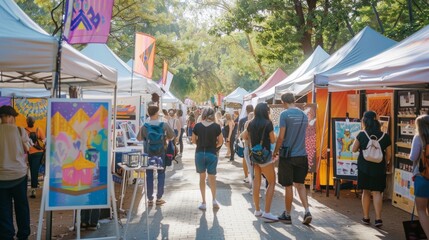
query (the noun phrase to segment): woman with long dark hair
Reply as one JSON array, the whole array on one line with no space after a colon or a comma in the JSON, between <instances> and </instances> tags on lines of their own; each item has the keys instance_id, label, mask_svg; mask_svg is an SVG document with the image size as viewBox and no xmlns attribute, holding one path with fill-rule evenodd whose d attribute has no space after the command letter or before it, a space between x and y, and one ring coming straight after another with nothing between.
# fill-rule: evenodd
<instances>
[{"instance_id":1,"label":"woman with long dark hair","mask_svg":"<svg viewBox=\"0 0 429 240\"><path fill-rule=\"evenodd\" d=\"M276 178L273 161L271 158L270 161L264 164L260 164L254 163L253 202L254 200L255 210L254 215L263 218L268 222L278 221L278 217L271 214L270 210L273 197ZM245 132L243 132L243 139L250 141L250 149L256 145L262 143L261 145L266 149L271 151L271 144L276 141L272 122L269 117L270 110L267 103L258 103L254 111L254 118L248 125ZM260 201L259 196L262 174L267 178L268 185L266 193L264 213L260 209Z\"/></svg>"},{"instance_id":2,"label":"woman with long dark hair","mask_svg":"<svg viewBox=\"0 0 429 240\"><path fill-rule=\"evenodd\" d=\"M416 126L416 134L412 141L412 146L410 154L410 160L413 161L414 189L416 207L421 225L425 232L427 237L429 234L429 218L428 214L429 206L429 180L420 175L420 162L422 150L429 142L429 115L423 115L418 117L417 117L415 122Z\"/></svg>"},{"instance_id":3,"label":"woman with long dark hair","mask_svg":"<svg viewBox=\"0 0 429 240\"><path fill-rule=\"evenodd\" d=\"M382 194L386 187L386 173L387 165L390 164L391 156L391 140L389 135L382 132L380 123L377 119L376 113L372 111L366 111L363 116L362 122L364 129L357 136L353 144L352 151L355 152L359 151L358 162L358 188L363 190L362 197L362 202L363 214L362 223L366 225L370 224L369 210L371 201L371 193L373 198L373 203L375 211L375 227L381 227L383 223L381 217L383 195ZM364 150L370 140L368 136L372 138L378 138L380 146L383 152L383 159L380 163L376 163L365 160L362 150Z\"/></svg>"}]
</instances>

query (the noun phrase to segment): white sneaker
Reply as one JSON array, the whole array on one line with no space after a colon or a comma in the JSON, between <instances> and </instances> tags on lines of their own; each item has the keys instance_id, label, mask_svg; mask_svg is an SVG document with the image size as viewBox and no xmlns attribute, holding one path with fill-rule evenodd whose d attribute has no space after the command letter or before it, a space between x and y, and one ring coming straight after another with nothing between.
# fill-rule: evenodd
<instances>
[{"instance_id":1,"label":"white sneaker","mask_svg":"<svg viewBox=\"0 0 429 240\"><path fill-rule=\"evenodd\" d=\"M262 215L262 218L264 218L265 222L274 222L278 221L278 217L271 214L272 213L267 213L265 211Z\"/></svg>"},{"instance_id":2,"label":"white sneaker","mask_svg":"<svg viewBox=\"0 0 429 240\"><path fill-rule=\"evenodd\" d=\"M218 204L217 200L213 200L213 208L215 209L219 209L220 207L219 202Z\"/></svg>"},{"instance_id":3,"label":"white sneaker","mask_svg":"<svg viewBox=\"0 0 429 240\"><path fill-rule=\"evenodd\" d=\"M254 212L254 216L259 217L261 217L263 214L263 212L259 210L260 211L255 210Z\"/></svg>"},{"instance_id":4,"label":"white sneaker","mask_svg":"<svg viewBox=\"0 0 429 240\"><path fill-rule=\"evenodd\" d=\"M206 204L205 203L201 203L198 208L201 210L206 210Z\"/></svg>"}]
</instances>

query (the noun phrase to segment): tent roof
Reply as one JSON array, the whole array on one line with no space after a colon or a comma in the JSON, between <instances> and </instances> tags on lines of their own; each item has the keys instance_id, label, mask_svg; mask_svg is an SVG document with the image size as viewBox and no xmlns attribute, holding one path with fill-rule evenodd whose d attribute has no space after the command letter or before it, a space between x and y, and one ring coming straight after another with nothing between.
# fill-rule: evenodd
<instances>
[{"instance_id":1,"label":"tent roof","mask_svg":"<svg viewBox=\"0 0 429 240\"><path fill-rule=\"evenodd\" d=\"M81 52L86 56L90 58L100 62L117 70L118 72L118 93L131 93L131 85L132 87L132 92L137 94L142 93L151 93L155 92L161 94L162 92L160 88L156 83L151 80L144 77L135 73L133 75L131 68L123 61L105 44L91 43L86 46Z\"/></svg>"},{"instance_id":2,"label":"tent roof","mask_svg":"<svg viewBox=\"0 0 429 240\"><path fill-rule=\"evenodd\" d=\"M388 50L362 62L345 69L335 74L329 75L329 91L335 91L353 89L373 89L391 87L402 85L420 84L429 82L429 25L428 25Z\"/></svg>"},{"instance_id":3,"label":"tent roof","mask_svg":"<svg viewBox=\"0 0 429 240\"><path fill-rule=\"evenodd\" d=\"M58 42L56 38L48 34L25 14L13 0L2 0L0 3L0 32L0 75L1 87L16 87L39 88L44 87L41 84L51 85L55 70L56 56L58 49ZM115 85L117 76L115 70L84 56L78 51L68 44L63 41L62 48L61 71L61 84L64 86L78 86L87 87L105 85Z\"/></svg>"},{"instance_id":4,"label":"tent roof","mask_svg":"<svg viewBox=\"0 0 429 240\"><path fill-rule=\"evenodd\" d=\"M287 77L287 75L282 69L278 68L265 82L252 92L244 97L244 100L249 100L264 92L274 86L279 82L285 78Z\"/></svg>"},{"instance_id":5,"label":"tent roof","mask_svg":"<svg viewBox=\"0 0 429 240\"><path fill-rule=\"evenodd\" d=\"M311 90L314 82L318 85L327 85L327 75L337 72L349 66L351 66L369 58L393 46L396 42L380 34L369 27L365 27L347 43L319 65L295 80L288 88L288 90L292 91L297 95L301 95Z\"/></svg>"},{"instance_id":6,"label":"tent roof","mask_svg":"<svg viewBox=\"0 0 429 240\"><path fill-rule=\"evenodd\" d=\"M164 103L181 103L181 100L179 99L173 94L169 91L168 91L164 93L161 98L161 102Z\"/></svg>"},{"instance_id":7,"label":"tent roof","mask_svg":"<svg viewBox=\"0 0 429 240\"><path fill-rule=\"evenodd\" d=\"M314 51L296 70L274 86L258 96L259 97L258 101L261 102L265 101L274 97L276 92L280 90L285 89L290 86L291 82L292 82L297 78L301 76L318 65L329 57L329 54L325 51L318 45Z\"/></svg>"},{"instance_id":8,"label":"tent roof","mask_svg":"<svg viewBox=\"0 0 429 240\"><path fill-rule=\"evenodd\" d=\"M231 102L236 103L243 104L243 99L245 95L249 94L249 92L244 89L240 87L237 87L235 90L225 97L223 99L224 102Z\"/></svg>"}]
</instances>

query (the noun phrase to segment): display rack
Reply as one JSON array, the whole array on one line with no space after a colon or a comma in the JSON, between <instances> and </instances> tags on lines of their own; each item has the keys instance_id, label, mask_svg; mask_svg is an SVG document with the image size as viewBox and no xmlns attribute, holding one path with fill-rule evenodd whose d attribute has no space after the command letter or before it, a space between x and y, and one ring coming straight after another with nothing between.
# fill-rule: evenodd
<instances>
[{"instance_id":1,"label":"display rack","mask_svg":"<svg viewBox=\"0 0 429 240\"><path fill-rule=\"evenodd\" d=\"M409 159L409 155L411 150L411 146L412 140L415 134L415 121L416 117L422 114L429 109L429 107L425 107L423 103L428 91L407 90L395 91L396 107L397 105L395 121L395 137L394 172L394 192L392 198L392 204L397 207L411 213L414 202L414 183L412 179L413 175L412 172L413 170L412 163Z\"/></svg>"}]
</instances>

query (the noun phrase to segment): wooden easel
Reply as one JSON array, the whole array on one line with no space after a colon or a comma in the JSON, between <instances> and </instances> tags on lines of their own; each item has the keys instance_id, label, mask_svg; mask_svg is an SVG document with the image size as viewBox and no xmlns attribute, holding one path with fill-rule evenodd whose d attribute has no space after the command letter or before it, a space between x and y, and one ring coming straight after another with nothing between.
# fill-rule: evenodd
<instances>
[{"instance_id":1,"label":"wooden easel","mask_svg":"<svg viewBox=\"0 0 429 240\"><path fill-rule=\"evenodd\" d=\"M116 204L116 200L114 192L113 181L113 176L111 176L112 185L111 183L110 185L109 194L111 198L111 203L113 210L113 214L115 225L116 234L117 235L108 237L104 236L99 238L84 238L87 239L120 239L117 210ZM37 231L37 237L36 239L40 240L41 238L43 223L43 215L45 211L46 198L46 194L42 194L41 204L40 209L38 226ZM76 222L76 231L77 235L76 239L81 239L80 233L80 229L81 217L80 213L82 209L77 209ZM43 192L46 193L48 192L49 184L49 177L45 176L45 180L43 184Z\"/></svg>"}]
</instances>

